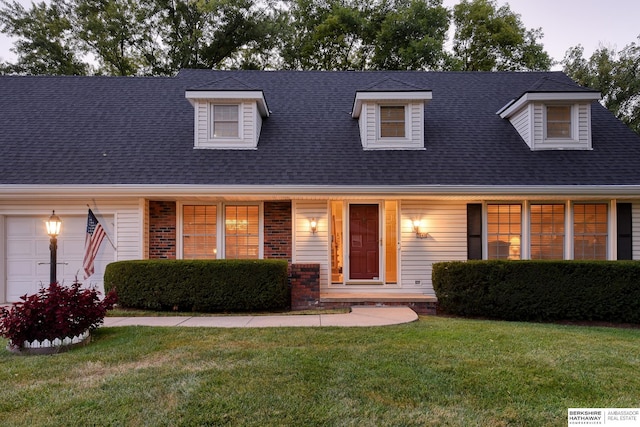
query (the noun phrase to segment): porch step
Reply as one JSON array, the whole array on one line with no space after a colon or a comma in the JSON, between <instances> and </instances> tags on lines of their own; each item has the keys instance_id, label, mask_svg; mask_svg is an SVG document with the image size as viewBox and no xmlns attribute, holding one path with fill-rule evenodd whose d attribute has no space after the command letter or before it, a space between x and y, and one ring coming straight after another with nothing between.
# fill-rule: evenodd
<instances>
[{"instance_id":1,"label":"porch step","mask_svg":"<svg viewBox=\"0 0 640 427\"><path fill-rule=\"evenodd\" d=\"M420 294L407 294L359 293L355 294L351 293L323 293L320 297L319 306L326 308L333 308L359 306L377 306L384 307L405 306L410 308L419 314L436 314L437 306L437 297Z\"/></svg>"},{"instance_id":2,"label":"porch step","mask_svg":"<svg viewBox=\"0 0 640 427\"><path fill-rule=\"evenodd\" d=\"M409 303L412 302L437 302L437 297L421 294L402 294L380 293L322 293L320 297L320 302L373 302L381 302L379 303L390 302L398 303L405 302Z\"/></svg>"}]
</instances>

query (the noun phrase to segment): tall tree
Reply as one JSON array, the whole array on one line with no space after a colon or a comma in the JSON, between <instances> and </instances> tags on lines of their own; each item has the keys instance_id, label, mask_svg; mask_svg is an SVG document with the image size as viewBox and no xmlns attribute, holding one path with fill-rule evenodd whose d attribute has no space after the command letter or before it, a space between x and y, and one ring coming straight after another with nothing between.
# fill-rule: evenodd
<instances>
[{"instance_id":1,"label":"tall tree","mask_svg":"<svg viewBox=\"0 0 640 427\"><path fill-rule=\"evenodd\" d=\"M287 3L288 19L286 30L282 36L282 47L280 52L284 68L312 70L337 70L362 69L366 67L367 58L363 55L362 44L362 30L366 16L366 2L360 5L357 1L343 0L330 0L326 1L310 0L291 0Z\"/></svg>"},{"instance_id":2,"label":"tall tree","mask_svg":"<svg viewBox=\"0 0 640 427\"><path fill-rule=\"evenodd\" d=\"M271 21L276 15L270 1L246 0L51 0L51 4L41 3L26 11L17 1L0 0L0 23L3 33L20 38L15 48L18 58L17 64L4 64L1 71L34 74L75 74L92 73L116 75L172 74L180 68L211 68L233 64L240 67L268 66L263 53L273 49L275 39L268 31L276 31Z\"/></svg>"},{"instance_id":3,"label":"tall tree","mask_svg":"<svg viewBox=\"0 0 640 427\"><path fill-rule=\"evenodd\" d=\"M49 5L44 2L33 4L31 9L27 10L17 1L9 2L5 0L0 0L0 29L3 33L11 35L17 38L13 49L17 56L17 61L12 64L6 63L0 65L0 73L37 74L70 75L80 75L88 73L88 66L82 60L74 34L72 24L67 15L67 4L62 0L53 0Z\"/></svg>"},{"instance_id":4,"label":"tall tree","mask_svg":"<svg viewBox=\"0 0 640 427\"><path fill-rule=\"evenodd\" d=\"M603 98L603 104L634 131L640 135L640 35L636 42L631 43L618 52L613 49L601 47L594 52L588 60L584 58L584 48L579 45L568 50L562 62L564 72L581 84L601 91Z\"/></svg>"},{"instance_id":5,"label":"tall tree","mask_svg":"<svg viewBox=\"0 0 640 427\"><path fill-rule=\"evenodd\" d=\"M519 15L512 12L508 5L497 8L495 0L463 0L453 8L453 20L456 28L453 43L453 54L450 65L452 69L467 71L548 70L552 64L552 60L537 40L543 36L541 29L526 29L522 23Z\"/></svg>"},{"instance_id":6,"label":"tall tree","mask_svg":"<svg viewBox=\"0 0 640 427\"><path fill-rule=\"evenodd\" d=\"M449 25L449 13L440 0L397 0L393 2L383 3L378 13L384 16L375 36L375 52L372 59L372 68L397 70L406 69L436 69L444 56L444 45Z\"/></svg>"},{"instance_id":7,"label":"tall tree","mask_svg":"<svg viewBox=\"0 0 640 427\"><path fill-rule=\"evenodd\" d=\"M98 64L98 71L105 74L125 76L140 74L154 74L158 67L156 54L160 49L156 44L154 38L154 28L152 24L154 17L154 9L137 0L70 0L73 9L69 16L73 16L77 36L83 43L83 49L94 57Z\"/></svg>"},{"instance_id":8,"label":"tall tree","mask_svg":"<svg viewBox=\"0 0 640 427\"><path fill-rule=\"evenodd\" d=\"M441 0L290 0L288 4L289 16L289 25L283 36L283 47L281 52L285 68L332 70L365 69L435 69L443 53L443 48L449 21L449 15Z\"/></svg>"}]
</instances>

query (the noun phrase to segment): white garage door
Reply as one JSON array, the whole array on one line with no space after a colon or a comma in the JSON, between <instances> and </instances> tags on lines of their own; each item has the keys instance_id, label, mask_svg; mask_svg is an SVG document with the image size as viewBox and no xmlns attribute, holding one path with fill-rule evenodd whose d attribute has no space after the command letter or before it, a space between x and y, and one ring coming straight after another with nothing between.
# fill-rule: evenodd
<instances>
[{"instance_id":1,"label":"white garage door","mask_svg":"<svg viewBox=\"0 0 640 427\"><path fill-rule=\"evenodd\" d=\"M40 217L12 216L6 218L5 226L6 246L6 302L18 302L20 296L37 292L41 287L48 285L50 274L50 260L49 237L46 233L44 222L47 218ZM83 276L82 263L84 255L84 246L87 220L87 216L60 216L62 223L61 233L58 237L57 266L57 278L59 282L68 285L74 282L76 276L86 285L95 285L103 293L103 277L105 266L114 260L114 250L108 240L104 238L95 262L95 273L85 281ZM98 218L111 238L113 228L113 217Z\"/></svg>"}]
</instances>

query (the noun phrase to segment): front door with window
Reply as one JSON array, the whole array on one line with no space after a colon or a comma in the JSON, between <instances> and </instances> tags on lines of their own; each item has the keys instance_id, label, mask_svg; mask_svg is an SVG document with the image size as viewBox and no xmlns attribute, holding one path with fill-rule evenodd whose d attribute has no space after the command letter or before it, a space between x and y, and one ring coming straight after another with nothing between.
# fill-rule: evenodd
<instances>
[{"instance_id":1,"label":"front door with window","mask_svg":"<svg viewBox=\"0 0 640 427\"><path fill-rule=\"evenodd\" d=\"M379 252L380 248L379 227L379 206L376 204L350 204L349 209L349 275L351 280L378 280L380 276L380 267Z\"/></svg>"}]
</instances>

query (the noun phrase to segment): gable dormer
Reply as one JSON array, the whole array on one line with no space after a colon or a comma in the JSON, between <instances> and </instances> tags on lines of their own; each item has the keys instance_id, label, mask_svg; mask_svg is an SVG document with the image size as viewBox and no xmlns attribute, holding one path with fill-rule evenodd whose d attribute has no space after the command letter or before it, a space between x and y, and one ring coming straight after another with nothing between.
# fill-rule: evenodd
<instances>
[{"instance_id":1,"label":"gable dormer","mask_svg":"<svg viewBox=\"0 0 640 427\"><path fill-rule=\"evenodd\" d=\"M571 83L555 80L549 77L544 77L518 98L510 102L497 113L501 118L509 120L531 150L592 150L591 125L591 103L601 98L600 93Z\"/></svg>"},{"instance_id":2,"label":"gable dormer","mask_svg":"<svg viewBox=\"0 0 640 427\"><path fill-rule=\"evenodd\" d=\"M184 95L194 107L194 148L217 149L257 149L260 134L263 120L269 116L269 111L262 90L253 89L236 79L229 77L195 89L187 90Z\"/></svg>"},{"instance_id":3,"label":"gable dormer","mask_svg":"<svg viewBox=\"0 0 640 427\"><path fill-rule=\"evenodd\" d=\"M405 83L391 78L388 78L370 87L356 92L352 114L352 118L358 118L362 147L366 150L424 150L424 108L428 101L432 99L432 92Z\"/></svg>"}]
</instances>

